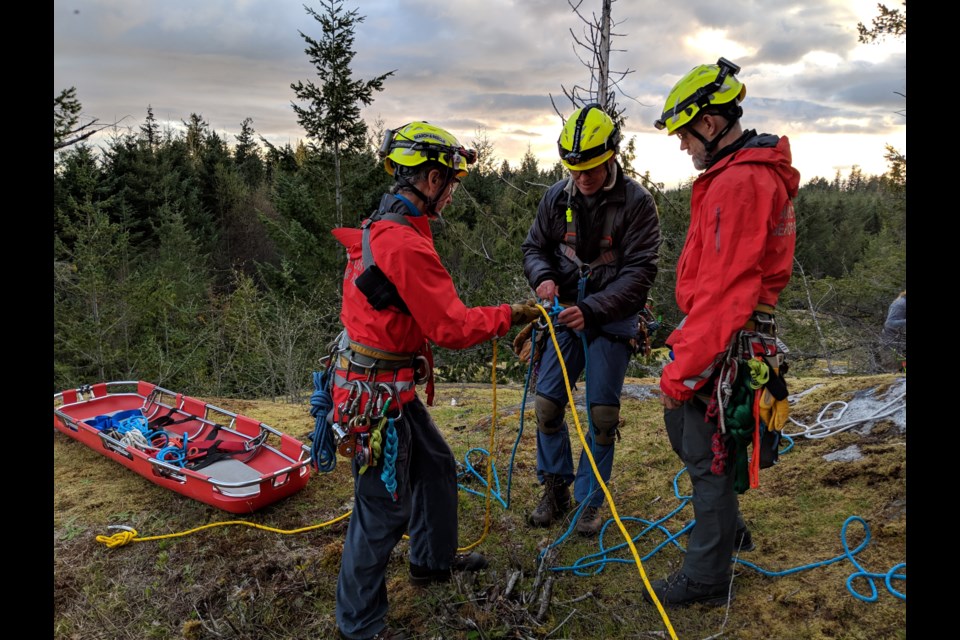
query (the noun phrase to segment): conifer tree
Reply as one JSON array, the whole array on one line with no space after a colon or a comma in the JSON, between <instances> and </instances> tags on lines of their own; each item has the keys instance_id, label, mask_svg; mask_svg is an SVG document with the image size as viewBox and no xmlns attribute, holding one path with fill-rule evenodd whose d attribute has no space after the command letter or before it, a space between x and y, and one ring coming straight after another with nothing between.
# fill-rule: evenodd
<instances>
[{"instance_id":1,"label":"conifer tree","mask_svg":"<svg viewBox=\"0 0 960 640\"><path fill-rule=\"evenodd\" d=\"M371 105L375 91L382 91L384 80L395 72L391 71L367 81L353 79L351 66L354 56L355 27L365 19L355 9L347 11L343 6L343 0L321 0L322 13L305 6L306 11L321 25L322 37L318 40L300 32L307 45L305 52L316 69L320 84L299 81L290 85L301 104L293 103L293 108L308 137L316 141L322 149L333 154L336 194L337 227L343 223L342 196L341 156L346 152L360 151L365 147L367 127L360 114L360 105Z\"/></svg>"}]
</instances>

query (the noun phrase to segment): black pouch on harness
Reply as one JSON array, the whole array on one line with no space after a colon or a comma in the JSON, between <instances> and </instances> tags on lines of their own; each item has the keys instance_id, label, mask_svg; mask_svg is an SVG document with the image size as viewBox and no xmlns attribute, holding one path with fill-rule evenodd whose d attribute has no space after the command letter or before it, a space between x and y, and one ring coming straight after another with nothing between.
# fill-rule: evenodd
<instances>
[{"instance_id":1,"label":"black pouch on harness","mask_svg":"<svg viewBox=\"0 0 960 640\"><path fill-rule=\"evenodd\" d=\"M768 429L766 424L761 422L760 459L760 468L765 469L774 465L778 462L781 439L781 431ZM785 401L788 396L788 390L785 375L789 367L787 362L782 361L777 371L771 374L765 387L777 401Z\"/></svg>"},{"instance_id":2,"label":"black pouch on harness","mask_svg":"<svg viewBox=\"0 0 960 640\"><path fill-rule=\"evenodd\" d=\"M366 297L375 310L382 310L390 306L394 306L404 313L409 314L409 310L397 291L396 287L377 266L373 264L365 268L362 274L356 278L355 285Z\"/></svg>"},{"instance_id":3,"label":"black pouch on harness","mask_svg":"<svg viewBox=\"0 0 960 640\"><path fill-rule=\"evenodd\" d=\"M778 462L781 437L781 432L767 429L765 425L761 424L761 428L760 449L759 453L760 457L760 468L765 469L773 466Z\"/></svg>"}]
</instances>

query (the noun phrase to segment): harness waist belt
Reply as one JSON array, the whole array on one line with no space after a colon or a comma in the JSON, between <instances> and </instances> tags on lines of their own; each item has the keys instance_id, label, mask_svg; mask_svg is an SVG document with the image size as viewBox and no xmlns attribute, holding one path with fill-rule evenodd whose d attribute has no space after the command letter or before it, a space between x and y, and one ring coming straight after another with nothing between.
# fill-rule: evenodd
<instances>
[{"instance_id":1,"label":"harness waist belt","mask_svg":"<svg viewBox=\"0 0 960 640\"><path fill-rule=\"evenodd\" d=\"M354 368L393 371L406 368L415 368L415 363L416 359L413 357L407 357L402 360L382 359L369 356L351 350L342 353L338 356L337 366L342 369Z\"/></svg>"},{"instance_id":2,"label":"harness waist belt","mask_svg":"<svg viewBox=\"0 0 960 640\"><path fill-rule=\"evenodd\" d=\"M761 303L758 303L751 316L744 325L744 330L763 333L775 338L776 336L776 326L774 317L775 309L773 306Z\"/></svg>"},{"instance_id":3,"label":"harness waist belt","mask_svg":"<svg viewBox=\"0 0 960 640\"><path fill-rule=\"evenodd\" d=\"M349 340L349 349L355 353L375 359L391 361L412 361L416 354L399 353L391 352L368 346Z\"/></svg>"}]
</instances>

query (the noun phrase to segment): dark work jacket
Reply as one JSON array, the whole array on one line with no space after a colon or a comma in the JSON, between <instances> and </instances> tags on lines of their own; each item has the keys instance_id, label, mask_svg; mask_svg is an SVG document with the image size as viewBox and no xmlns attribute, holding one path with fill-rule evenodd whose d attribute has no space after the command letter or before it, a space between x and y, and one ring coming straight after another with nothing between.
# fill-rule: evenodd
<instances>
[{"instance_id":1,"label":"dark work jacket","mask_svg":"<svg viewBox=\"0 0 960 640\"><path fill-rule=\"evenodd\" d=\"M635 180L625 176L620 165L616 162L616 179L612 186L595 194L594 209L588 210L586 203L570 178L557 182L549 188L541 200L535 219L522 246L525 274L532 288L547 280L552 280L558 285L560 302L572 304L577 302L580 273L577 264L562 254L561 247L567 228L565 215L569 194L573 195L571 209L577 222L577 255L583 263L589 263L602 253L599 244L605 216L609 210L614 216L611 234L617 257L613 262L595 267L586 284L584 299L578 306L583 310L587 329L596 329L605 324L637 315L643 308L656 275L661 239L657 209L651 194Z\"/></svg>"}]
</instances>

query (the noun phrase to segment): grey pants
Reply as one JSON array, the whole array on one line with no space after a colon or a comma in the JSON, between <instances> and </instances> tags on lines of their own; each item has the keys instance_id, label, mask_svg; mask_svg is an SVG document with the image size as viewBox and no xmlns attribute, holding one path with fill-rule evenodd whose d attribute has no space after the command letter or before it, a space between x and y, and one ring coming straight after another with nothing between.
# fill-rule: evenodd
<instances>
[{"instance_id":1,"label":"grey pants","mask_svg":"<svg viewBox=\"0 0 960 640\"><path fill-rule=\"evenodd\" d=\"M711 466L713 460L712 439L717 427L714 421L705 422L705 411L700 403L690 400L677 409L664 411L664 421L671 445L685 465L692 484L692 500L695 522L688 540L682 571L693 581L709 584L717 584L729 581L731 574L731 561L736 530L745 525L739 511L738 497L733 488L733 455L727 458L726 473L718 476L712 473ZM728 450L732 453L732 446L727 435Z\"/></svg>"},{"instance_id":2,"label":"grey pants","mask_svg":"<svg viewBox=\"0 0 960 640\"><path fill-rule=\"evenodd\" d=\"M455 460L451 450L419 399L404 405L402 420L395 422L399 438L396 472L398 500L394 501L381 478L382 466L372 467L358 476L359 466L353 462L355 500L345 539L336 597L336 620L341 632L349 638L368 638L383 630L388 606L386 582L386 568L392 551L405 533L409 534L410 562L432 569L449 569L457 548L458 522L458 499Z\"/></svg>"}]
</instances>

